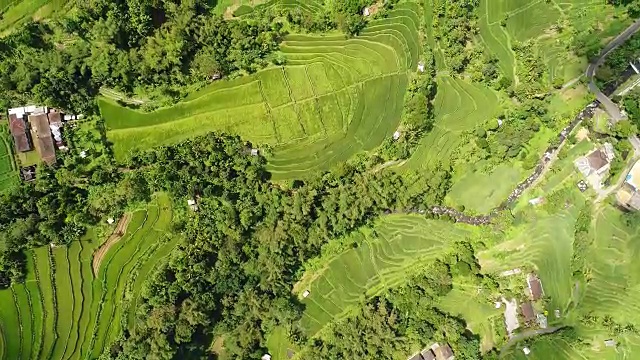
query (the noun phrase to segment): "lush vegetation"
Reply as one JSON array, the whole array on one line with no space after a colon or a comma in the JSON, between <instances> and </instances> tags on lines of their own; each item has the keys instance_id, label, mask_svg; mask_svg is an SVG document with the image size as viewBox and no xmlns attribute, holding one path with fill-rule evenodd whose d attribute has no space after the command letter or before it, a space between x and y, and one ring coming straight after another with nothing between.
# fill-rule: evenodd
<instances>
[{"instance_id":1,"label":"lush vegetation","mask_svg":"<svg viewBox=\"0 0 640 360\"><path fill-rule=\"evenodd\" d=\"M637 310L637 215L622 215L606 201L635 155L625 138L636 133L640 122L638 93L631 92L621 99L631 119L591 135L589 120L564 143L538 180L507 208L499 207L522 180L531 174L550 145L559 145L558 134L591 99L576 77L583 73L586 59L601 50L605 39L622 31L636 10L633 1L608 5L596 0L546 1L505 0L453 1L284 0L252 1L95 0L78 4L46 21L28 21L0 37L0 107L35 102L89 115L63 131L68 148L54 168L38 164L37 182L18 185L9 135L2 131L6 152L0 152L0 173L15 176L0 198L0 359L132 359L259 358L268 352L277 360L293 354L295 358L404 358L436 342L449 345L460 359L519 358L525 345L532 349L532 359L611 357L638 352ZM528 338L537 325L519 318L518 340L509 341L503 321L506 301L526 302L526 274L535 272L544 285L544 298L534 302L535 312L547 315L550 335ZM572 161L606 142L612 142L616 156L600 190L581 192L574 186L581 178ZM602 67L612 80L635 49L633 39ZM13 1L0 10L7 15L23 2ZM615 337L619 348L605 347L601 341ZM516 267L522 274L499 276Z\"/></svg>"}]
</instances>

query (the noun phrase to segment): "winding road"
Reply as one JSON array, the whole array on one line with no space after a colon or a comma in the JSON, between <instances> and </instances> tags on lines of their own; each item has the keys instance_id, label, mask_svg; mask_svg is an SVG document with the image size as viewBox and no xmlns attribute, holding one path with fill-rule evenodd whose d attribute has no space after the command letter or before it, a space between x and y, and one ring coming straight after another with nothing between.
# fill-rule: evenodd
<instances>
[{"instance_id":1,"label":"winding road","mask_svg":"<svg viewBox=\"0 0 640 360\"><path fill-rule=\"evenodd\" d=\"M619 121L625 118L617 105L605 94L599 89L595 83L594 79L597 69L604 61L609 54L640 30L640 18L631 25L607 44L602 50L596 59L590 63L586 70L585 74L589 81L589 90L593 93L609 115L614 123Z\"/></svg>"},{"instance_id":2,"label":"winding road","mask_svg":"<svg viewBox=\"0 0 640 360\"><path fill-rule=\"evenodd\" d=\"M548 148L531 175L516 186L509 196L497 207L488 214L484 215L471 216L452 208L441 206L429 206L427 211L435 215L448 215L457 222L475 225L485 225L490 224L492 219L501 211L505 210L512 204L546 172L557 158L557 153L563 145L567 137L577 125L587 118L591 118L594 114L594 110L599 104L603 106L614 122L624 119L623 114L615 103L596 86L594 79L597 69L611 52L621 45L640 30L640 18L612 40L602 49L597 58L588 65L585 74L589 81L589 90L596 96L597 100L587 105L581 112L577 114L573 121L558 134L558 145L552 145ZM634 147L636 154L640 154L640 139L634 136L629 139ZM406 212L424 214L423 210L412 209Z\"/></svg>"}]
</instances>

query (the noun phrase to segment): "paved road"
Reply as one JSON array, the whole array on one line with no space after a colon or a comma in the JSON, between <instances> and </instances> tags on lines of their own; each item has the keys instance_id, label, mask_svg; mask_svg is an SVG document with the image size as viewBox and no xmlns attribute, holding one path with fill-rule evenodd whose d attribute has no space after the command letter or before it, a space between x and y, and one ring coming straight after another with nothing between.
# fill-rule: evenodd
<instances>
[{"instance_id":1,"label":"paved road","mask_svg":"<svg viewBox=\"0 0 640 360\"><path fill-rule=\"evenodd\" d=\"M638 19L624 31L606 45L596 59L590 63L585 73L585 74L590 81L589 84L589 90L594 93L598 101L602 104L614 123L623 119L624 117L618 106L597 87L594 80L597 68L601 65L609 54L633 35L640 30L640 19Z\"/></svg>"},{"instance_id":2,"label":"paved road","mask_svg":"<svg viewBox=\"0 0 640 360\"><path fill-rule=\"evenodd\" d=\"M557 331L563 327L561 326L557 326L555 327L549 327L544 329L532 330L525 331L514 336L510 338L508 342L501 348L501 353L502 353L511 346L517 342L522 340L544 334L549 334Z\"/></svg>"}]
</instances>

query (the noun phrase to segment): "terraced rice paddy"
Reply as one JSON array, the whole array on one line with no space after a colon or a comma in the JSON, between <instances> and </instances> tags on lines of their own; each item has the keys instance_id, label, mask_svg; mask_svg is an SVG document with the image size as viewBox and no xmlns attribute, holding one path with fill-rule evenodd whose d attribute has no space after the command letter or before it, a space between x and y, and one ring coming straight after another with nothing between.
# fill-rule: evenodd
<instances>
[{"instance_id":1,"label":"terraced rice paddy","mask_svg":"<svg viewBox=\"0 0 640 360\"><path fill-rule=\"evenodd\" d=\"M6 124L0 124L0 192L9 188L17 183L19 179L16 164L13 156L14 152L13 141Z\"/></svg>"},{"instance_id":2,"label":"terraced rice paddy","mask_svg":"<svg viewBox=\"0 0 640 360\"><path fill-rule=\"evenodd\" d=\"M17 26L33 18L39 19L49 15L63 8L63 7L69 3L61 0L0 0L0 33L6 32L12 28Z\"/></svg>"},{"instance_id":3,"label":"terraced rice paddy","mask_svg":"<svg viewBox=\"0 0 640 360\"><path fill-rule=\"evenodd\" d=\"M407 163L406 168L413 170L428 170L440 161L447 162L459 143L461 132L474 129L478 125L496 116L499 109L499 101L498 96L494 91L483 85L468 82L464 80L452 78L448 75L438 76L438 91L434 102L435 120L434 129L423 138L415 152Z\"/></svg>"},{"instance_id":4,"label":"terraced rice paddy","mask_svg":"<svg viewBox=\"0 0 640 360\"><path fill-rule=\"evenodd\" d=\"M484 272L491 273L497 273L515 268L531 268L538 269L538 274L542 281L545 294L550 300L548 309L560 309L564 312L568 308L573 296L574 285L572 281L571 261L573 252L574 227L577 216L584 203L584 199L576 189L563 209L552 215L542 215L528 219L526 224L516 227L509 233L510 239L503 243L479 254L480 263Z\"/></svg>"},{"instance_id":5,"label":"terraced rice paddy","mask_svg":"<svg viewBox=\"0 0 640 360\"><path fill-rule=\"evenodd\" d=\"M419 17L419 5L412 3L403 3L390 13L388 18L372 21L360 36L347 40L341 35L289 35L282 45L281 51L286 59L286 66L266 69L248 77L218 83L190 96L181 104L149 113L144 113L122 107L106 99L100 100L100 107L109 129L107 136L113 142L115 155L122 159L130 151L179 141L214 130L235 133L258 144L271 144L274 148L273 155L269 160L269 168L275 179L296 178L303 177L314 171L325 170L358 152L373 149L393 133L399 124L408 72L416 70L420 45L418 37Z\"/></svg>"},{"instance_id":6,"label":"terraced rice paddy","mask_svg":"<svg viewBox=\"0 0 640 360\"><path fill-rule=\"evenodd\" d=\"M311 295L301 300L306 307L301 322L308 335L314 335L330 322L341 317L364 298L373 296L388 288L401 283L406 280L411 271L426 265L441 254L455 239L461 239L469 235L469 228L441 221L427 220L420 216L406 215L392 215L382 218L372 229L363 229L351 235L359 246L343 253L328 262L325 268L304 275L302 282L295 287L301 291L309 290Z\"/></svg>"},{"instance_id":7,"label":"terraced rice paddy","mask_svg":"<svg viewBox=\"0 0 640 360\"><path fill-rule=\"evenodd\" d=\"M480 214L486 214L501 204L525 175L520 171L512 166L506 165L500 165L494 169L491 173L487 174L476 172L469 172L452 186L448 195L447 201L453 204L463 205L467 211L471 211Z\"/></svg>"},{"instance_id":8,"label":"terraced rice paddy","mask_svg":"<svg viewBox=\"0 0 640 360\"><path fill-rule=\"evenodd\" d=\"M596 23L608 23L616 10L600 1L595 0L546 1L542 0L481 0L479 8L479 39L486 47L492 53L499 59L499 64L503 73L517 83L516 70L518 63L512 48L515 43L535 39L540 43L539 50L548 70L549 81L553 81L557 78L562 82L566 82L580 75L582 70L586 65L585 61L570 54L568 47L572 40L572 31L566 31L565 27L569 26L577 31L582 31Z\"/></svg>"},{"instance_id":9,"label":"terraced rice paddy","mask_svg":"<svg viewBox=\"0 0 640 360\"><path fill-rule=\"evenodd\" d=\"M110 249L102 262L97 278L92 273L92 255L104 239L97 239L91 234L67 247L41 247L28 254L28 275L25 284L15 285L7 290L0 291L0 331L4 336L0 337L0 359L74 359L97 358L117 338L124 327L135 325L134 309L144 280L149 276L157 264L164 259L176 244L177 240L164 237L172 217L169 198L160 193L146 209L135 212L123 239Z\"/></svg>"}]
</instances>

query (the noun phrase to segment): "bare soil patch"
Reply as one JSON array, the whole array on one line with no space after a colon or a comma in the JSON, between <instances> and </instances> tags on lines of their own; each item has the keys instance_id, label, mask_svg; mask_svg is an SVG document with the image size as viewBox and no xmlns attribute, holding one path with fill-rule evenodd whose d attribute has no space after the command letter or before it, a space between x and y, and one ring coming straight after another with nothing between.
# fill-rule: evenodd
<instances>
[{"instance_id":1,"label":"bare soil patch","mask_svg":"<svg viewBox=\"0 0 640 360\"><path fill-rule=\"evenodd\" d=\"M104 257L107 253L109 249L121 239L124 235L131 219L131 214L125 214L118 222L112 234L102 246L94 253L92 265L94 276L97 277L101 263Z\"/></svg>"}]
</instances>

